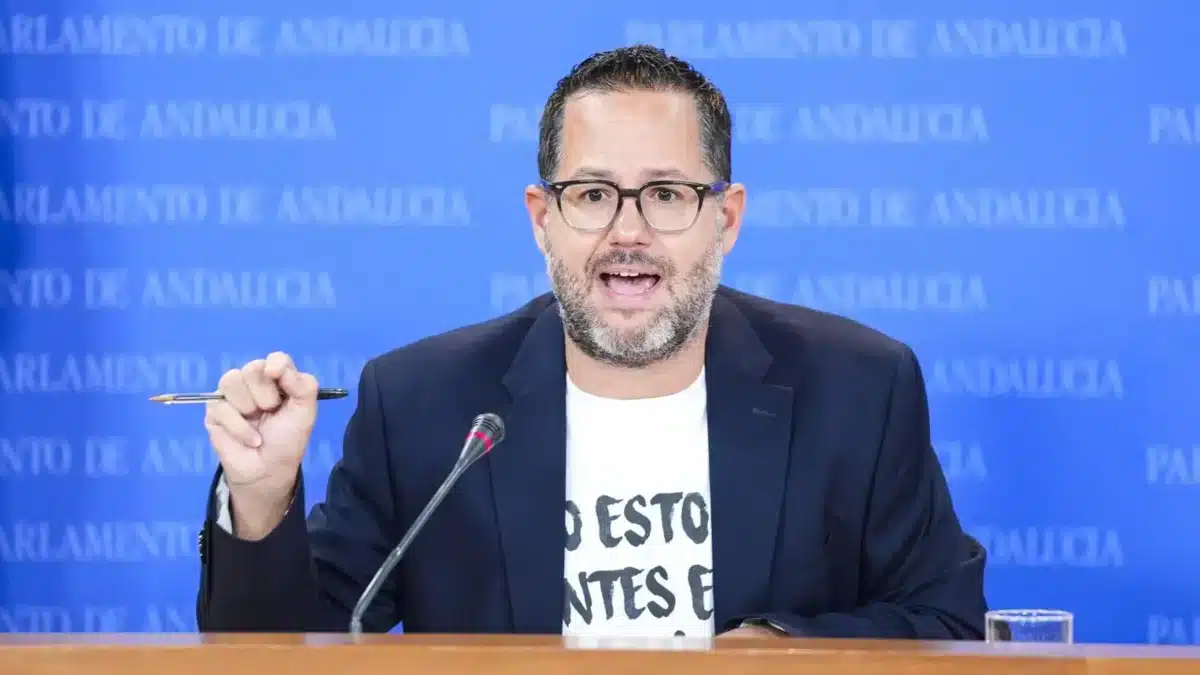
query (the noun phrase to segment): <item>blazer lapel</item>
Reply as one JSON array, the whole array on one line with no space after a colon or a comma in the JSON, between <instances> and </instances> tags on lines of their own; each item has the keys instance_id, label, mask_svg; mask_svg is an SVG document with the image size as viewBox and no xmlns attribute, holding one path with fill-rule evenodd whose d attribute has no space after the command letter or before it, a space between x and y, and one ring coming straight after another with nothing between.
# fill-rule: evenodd
<instances>
[{"instance_id":1,"label":"blazer lapel","mask_svg":"<svg viewBox=\"0 0 1200 675\"><path fill-rule=\"evenodd\" d=\"M504 443L488 459L510 598L514 633L561 633L564 602L563 574L566 537L564 518L566 475L566 391L564 334L556 303L552 303L534 322L503 381L513 398L510 404L500 411L506 427Z\"/></svg>"},{"instance_id":2,"label":"blazer lapel","mask_svg":"<svg viewBox=\"0 0 1200 675\"><path fill-rule=\"evenodd\" d=\"M763 382L773 359L744 315L721 290L714 301L706 351L713 557L714 624L717 631L725 630L731 617L768 610L768 590L784 495L790 450L794 393L790 387Z\"/></svg>"}]
</instances>

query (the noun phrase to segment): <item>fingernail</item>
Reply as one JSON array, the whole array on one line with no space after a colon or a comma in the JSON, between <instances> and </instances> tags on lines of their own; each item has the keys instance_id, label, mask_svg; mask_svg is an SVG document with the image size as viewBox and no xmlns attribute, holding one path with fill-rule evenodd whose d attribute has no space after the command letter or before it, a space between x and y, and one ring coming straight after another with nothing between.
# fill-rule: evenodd
<instances>
[{"instance_id":1,"label":"fingernail","mask_svg":"<svg viewBox=\"0 0 1200 675\"><path fill-rule=\"evenodd\" d=\"M256 448L260 447L263 441L260 435L255 435L252 441L252 446Z\"/></svg>"}]
</instances>

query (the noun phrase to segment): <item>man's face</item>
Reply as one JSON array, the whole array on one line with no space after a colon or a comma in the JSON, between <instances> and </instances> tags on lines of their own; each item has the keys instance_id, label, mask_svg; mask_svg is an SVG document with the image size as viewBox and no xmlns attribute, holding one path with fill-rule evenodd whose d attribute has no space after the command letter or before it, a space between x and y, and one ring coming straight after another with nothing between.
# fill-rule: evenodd
<instances>
[{"instance_id":1,"label":"man's face","mask_svg":"<svg viewBox=\"0 0 1200 675\"><path fill-rule=\"evenodd\" d=\"M649 226L632 199L625 199L611 228L584 232L567 225L578 221L584 208L604 210L597 205L610 198L598 191L564 198L561 211L554 197L536 186L526 190L526 201L569 337L589 356L622 367L642 367L672 356L704 327L718 283L723 257L735 243L744 203L744 190L735 184L720 197L708 193L692 227L680 232L659 232ZM546 177L555 182L580 179L606 179L626 189L637 189L649 181L670 180L708 184L718 180L704 165L698 114L692 98L684 93L635 90L611 93L590 92L571 98L564 111L561 159L557 176ZM647 211L657 208L650 200L671 203L676 197L669 192L650 190L642 196Z\"/></svg>"}]
</instances>

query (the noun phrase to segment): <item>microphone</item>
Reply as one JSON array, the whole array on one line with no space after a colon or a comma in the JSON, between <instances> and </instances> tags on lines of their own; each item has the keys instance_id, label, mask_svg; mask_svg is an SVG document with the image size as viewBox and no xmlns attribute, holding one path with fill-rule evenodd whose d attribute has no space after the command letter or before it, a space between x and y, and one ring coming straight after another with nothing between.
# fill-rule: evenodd
<instances>
[{"instance_id":1,"label":"microphone","mask_svg":"<svg viewBox=\"0 0 1200 675\"><path fill-rule=\"evenodd\" d=\"M471 465L489 452L503 440L505 431L503 420L497 414L485 413L476 417L468 434L458 460L433 496L416 518L400 541L384 561L361 595L352 612L349 628L351 634L357 635L362 633L362 617L380 591L383 585L432 514Z\"/></svg>"}]
</instances>

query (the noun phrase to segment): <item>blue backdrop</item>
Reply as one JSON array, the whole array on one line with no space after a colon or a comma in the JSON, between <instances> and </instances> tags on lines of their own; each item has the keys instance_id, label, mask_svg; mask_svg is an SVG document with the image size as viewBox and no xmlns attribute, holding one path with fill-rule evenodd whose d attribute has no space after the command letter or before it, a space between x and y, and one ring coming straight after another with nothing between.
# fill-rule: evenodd
<instances>
[{"instance_id":1,"label":"blue backdrop","mask_svg":"<svg viewBox=\"0 0 1200 675\"><path fill-rule=\"evenodd\" d=\"M989 549L988 596L995 607L1060 607L1078 613L1078 640L1185 643L1200 639L1200 422L1200 237L1196 230L1200 152L1200 52L1185 3L1058 0L825 0L802 3L704 0L672 12L638 0L526 8L486 2L32 0L5 2L0 24L0 134L3 138L0 229L0 631L193 631L197 561L195 541L213 465L198 407L162 408L145 402L152 393L213 389L222 371L277 349L290 351L327 386L354 388L364 360L416 338L512 310L548 287L520 200L522 187L535 179L536 119L556 80L590 52L639 41L659 44L698 65L727 92L736 123L735 176L751 190L746 230L728 264L728 284L851 316L913 344L927 372L936 442L964 521ZM324 404L308 463L311 499L321 494L354 401Z\"/></svg>"}]
</instances>

